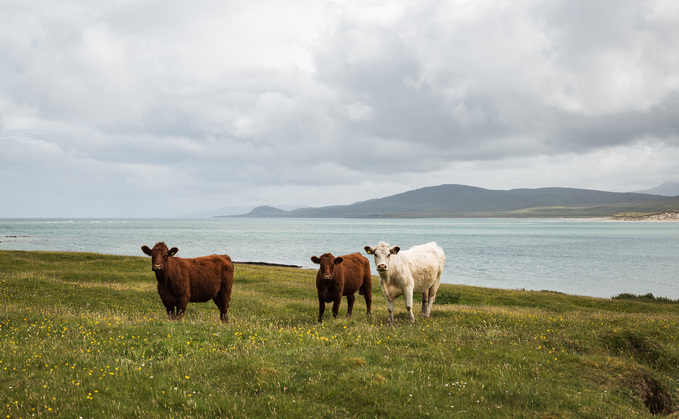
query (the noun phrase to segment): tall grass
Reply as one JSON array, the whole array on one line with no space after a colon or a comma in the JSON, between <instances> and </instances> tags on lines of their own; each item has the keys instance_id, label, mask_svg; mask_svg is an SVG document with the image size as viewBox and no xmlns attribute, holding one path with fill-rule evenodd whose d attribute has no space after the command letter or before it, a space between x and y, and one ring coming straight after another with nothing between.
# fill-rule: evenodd
<instances>
[{"instance_id":1,"label":"tall grass","mask_svg":"<svg viewBox=\"0 0 679 419\"><path fill-rule=\"evenodd\" d=\"M220 325L218 309L213 303L189 304L184 321L168 321L155 289L155 281L148 259L91 254L2 251L0 259L0 417L326 417L424 416L443 417L644 417L676 411L679 397L679 303L648 300L599 299L544 292L535 292L443 285L430 318L417 317L415 325L408 325L402 298L397 301L394 327L386 327L387 308L379 287L374 288L373 317L366 316L364 301L358 295L353 318L345 319L346 299L341 304L340 317L317 324L317 301L314 284L315 272L292 268L237 265L228 325Z\"/></svg>"}]
</instances>

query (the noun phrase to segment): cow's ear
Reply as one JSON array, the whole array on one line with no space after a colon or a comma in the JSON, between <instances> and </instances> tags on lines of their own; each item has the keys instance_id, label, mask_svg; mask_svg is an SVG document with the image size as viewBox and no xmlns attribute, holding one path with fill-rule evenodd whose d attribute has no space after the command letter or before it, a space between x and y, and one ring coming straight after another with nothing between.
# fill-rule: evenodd
<instances>
[{"instance_id":1,"label":"cow's ear","mask_svg":"<svg viewBox=\"0 0 679 419\"><path fill-rule=\"evenodd\" d=\"M373 248L370 246L365 246L364 249L365 250L367 254L372 255L374 252L374 248Z\"/></svg>"},{"instance_id":2,"label":"cow's ear","mask_svg":"<svg viewBox=\"0 0 679 419\"><path fill-rule=\"evenodd\" d=\"M141 247L142 252L149 256L152 256L152 250L147 246L145 245Z\"/></svg>"},{"instance_id":3,"label":"cow's ear","mask_svg":"<svg viewBox=\"0 0 679 419\"><path fill-rule=\"evenodd\" d=\"M320 258L319 258L316 256L312 256L311 259L312 262L316 264L320 264Z\"/></svg>"},{"instance_id":4,"label":"cow's ear","mask_svg":"<svg viewBox=\"0 0 679 419\"><path fill-rule=\"evenodd\" d=\"M178 248L176 247L174 247L170 249L168 253L168 256L173 256L177 254L178 252Z\"/></svg>"},{"instance_id":5,"label":"cow's ear","mask_svg":"<svg viewBox=\"0 0 679 419\"><path fill-rule=\"evenodd\" d=\"M342 263L343 262L343 258L341 257L337 257L336 259L335 257L334 264L337 265L338 265Z\"/></svg>"},{"instance_id":6,"label":"cow's ear","mask_svg":"<svg viewBox=\"0 0 679 419\"><path fill-rule=\"evenodd\" d=\"M390 253L395 255L399 253L400 249L400 247L398 246L394 246L394 247L390 249Z\"/></svg>"}]
</instances>

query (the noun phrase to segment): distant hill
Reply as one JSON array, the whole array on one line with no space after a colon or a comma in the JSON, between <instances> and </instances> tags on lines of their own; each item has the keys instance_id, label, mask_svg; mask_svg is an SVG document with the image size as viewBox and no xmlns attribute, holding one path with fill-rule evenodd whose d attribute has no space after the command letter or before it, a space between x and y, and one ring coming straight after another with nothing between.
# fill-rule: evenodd
<instances>
[{"instance_id":1,"label":"distant hill","mask_svg":"<svg viewBox=\"0 0 679 419\"><path fill-rule=\"evenodd\" d=\"M268 206L260 206L255 208L247 214L248 217L255 218L271 218L286 217L291 212Z\"/></svg>"},{"instance_id":2,"label":"distant hill","mask_svg":"<svg viewBox=\"0 0 679 419\"><path fill-rule=\"evenodd\" d=\"M269 207L259 207L241 217L288 217L311 218L445 218L468 217L609 217L621 212L661 212L669 210L679 209L679 198L668 198L656 195L635 193L620 193L568 188L555 188L494 190L462 185L441 185L418 189L387 197L359 202L349 205L331 206L316 208L302 208L290 211L284 211Z\"/></svg>"},{"instance_id":3,"label":"distant hill","mask_svg":"<svg viewBox=\"0 0 679 419\"><path fill-rule=\"evenodd\" d=\"M252 205L248 206L227 206L214 210L190 213L184 214L179 217L183 218L218 218L228 216L239 216L243 214L248 213L258 208ZM267 207L279 211L288 211L307 206L299 205L283 205L279 208Z\"/></svg>"},{"instance_id":4,"label":"distant hill","mask_svg":"<svg viewBox=\"0 0 679 419\"><path fill-rule=\"evenodd\" d=\"M672 197L679 196L679 182L665 182L658 187L646 190L641 191L637 191L637 193L643 193L655 195L670 196Z\"/></svg>"}]
</instances>

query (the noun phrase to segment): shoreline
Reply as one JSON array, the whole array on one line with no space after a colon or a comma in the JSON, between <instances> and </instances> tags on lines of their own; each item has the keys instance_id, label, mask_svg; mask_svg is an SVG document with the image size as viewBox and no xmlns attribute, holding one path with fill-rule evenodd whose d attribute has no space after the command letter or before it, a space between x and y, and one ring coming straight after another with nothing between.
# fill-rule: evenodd
<instances>
[{"instance_id":1,"label":"shoreline","mask_svg":"<svg viewBox=\"0 0 679 419\"><path fill-rule=\"evenodd\" d=\"M623 214L615 215L609 219L612 221L623 221L640 222L638 221L647 222L679 222L679 211L674 211L670 210L665 212L648 214Z\"/></svg>"},{"instance_id":2,"label":"shoreline","mask_svg":"<svg viewBox=\"0 0 679 419\"><path fill-rule=\"evenodd\" d=\"M237 261L233 261L234 264L251 265L255 266L274 267L283 267L288 268L307 269L300 265L282 264L278 263L258 262L252 262L254 261L247 262Z\"/></svg>"}]
</instances>

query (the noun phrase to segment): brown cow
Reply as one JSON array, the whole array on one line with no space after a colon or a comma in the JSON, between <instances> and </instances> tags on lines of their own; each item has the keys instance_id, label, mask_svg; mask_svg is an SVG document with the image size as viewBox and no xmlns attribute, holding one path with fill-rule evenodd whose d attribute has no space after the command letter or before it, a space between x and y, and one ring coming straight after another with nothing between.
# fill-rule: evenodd
<instances>
[{"instance_id":1,"label":"brown cow","mask_svg":"<svg viewBox=\"0 0 679 419\"><path fill-rule=\"evenodd\" d=\"M231 295L234 272L232 261L228 255L216 255L194 258L183 258L173 257L179 250L175 247L169 249L164 242L159 242L151 249L147 246L141 246L142 251L152 257L152 269L155 273L157 281L157 287L161 300L167 311L168 315L171 319L181 319L186 309L188 302L205 302L212 299L220 310L220 318L223 323L228 323L227 312Z\"/></svg>"},{"instance_id":2,"label":"brown cow","mask_svg":"<svg viewBox=\"0 0 679 419\"><path fill-rule=\"evenodd\" d=\"M371 315L372 287L372 281L369 260L359 253L335 257L330 253L325 253L320 258L316 256L311 257L312 262L321 265L317 273L316 283L319 305L318 322L322 322L325 309L325 303L333 302L332 312L333 317L337 317L342 296L346 296L348 306L347 317L351 316L355 299L354 294L357 290L365 298L367 307L367 314Z\"/></svg>"}]
</instances>

